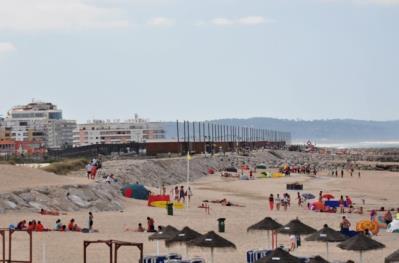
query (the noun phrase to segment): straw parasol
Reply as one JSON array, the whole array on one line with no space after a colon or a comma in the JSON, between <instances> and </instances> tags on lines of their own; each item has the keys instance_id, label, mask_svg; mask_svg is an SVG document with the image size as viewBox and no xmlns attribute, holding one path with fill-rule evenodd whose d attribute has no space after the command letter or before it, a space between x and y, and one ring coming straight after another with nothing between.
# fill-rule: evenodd
<instances>
[{"instance_id":1,"label":"straw parasol","mask_svg":"<svg viewBox=\"0 0 399 263\"><path fill-rule=\"evenodd\" d=\"M269 217L265 217L264 219L257 223L249 227L248 226L247 232L263 231L267 231L267 234L268 242L267 246L270 247L270 231L272 231L280 229L283 226L271 218Z\"/></svg>"},{"instance_id":2,"label":"straw parasol","mask_svg":"<svg viewBox=\"0 0 399 263\"><path fill-rule=\"evenodd\" d=\"M218 235L213 231L208 232L208 233L186 243L189 247L193 247L210 248L211 250L211 263L215 262L214 261L214 250L215 248L224 249L236 249L236 245L231 242Z\"/></svg>"},{"instance_id":3,"label":"straw parasol","mask_svg":"<svg viewBox=\"0 0 399 263\"><path fill-rule=\"evenodd\" d=\"M190 241L195 239L201 236L201 234L192 229L188 227L184 227L181 231L178 232L175 236L170 239L166 240L165 244L168 247L180 244L185 244ZM188 255L187 246L186 247L186 255Z\"/></svg>"},{"instance_id":4,"label":"straw parasol","mask_svg":"<svg viewBox=\"0 0 399 263\"><path fill-rule=\"evenodd\" d=\"M175 227L168 225L160 230L160 231L153 234L148 237L149 240L152 241L156 240L157 242L157 255L159 255L159 241L162 240L167 240L172 238L179 232Z\"/></svg>"},{"instance_id":5,"label":"straw parasol","mask_svg":"<svg viewBox=\"0 0 399 263\"><path fill-rule=\"evenodd\" d=\"M256 261L254 262L257 263L299 263L301 262L300 259L292 255L288 252L284 250L281 248L277 248L271 252L271 254Z\"/></svg>"},{"instance_id":6,"label":"straw parasol","mask_svg":"<svg viewBox=\"0 0 399 263\"><path fill-rule=\"evenodd\" d=\"M313 228L303 223L298 219L293 219L295 220L292 220L277 231L282 234L286 234L291 235L291 234L298 235L308 235L313 233L317 231Z\"/></svg>"},{"instance_id":7,"label":"straw parasol","mask_svg":"<svg viewBox=\"0 0 399 263\"><path fill-rule=\"evenodd\" d=\"M325 242L326 244L326 249L327 261L329 258L329 249L328 244L331 242L341 242L347 239L347 237L339 232L331 228L330 228L326 223L323 228L320 230L312 234L306 238L304 239L307 241L314 241Z\"/></svg>"},{"instance_id":8,"label":"straw parasol","mask_svg":"<svg viewBox=\"0 0 399 263\"><path fill-rule=\"evenodd\" d=\"M360 263L364 262L363 261L363 252L366 251L380 249L384 249L385 245L366 236L362 233L359 234L339 244L338 245L339 248L346 250L355 251L359 251L360 253Z\"/></svg>"},{"instance_id":9,"label":"straw parasol","mask_svg":"<svg viewBox=\"0 0 399 263\"><path fill-rule=\"evenodd\" d=\"M326 260L320 256L315 256L317 257L310 258L310 259L309 263L328 263L330 262Z\"/></svg>"},{"instance_id":10,"label":"straw parasol","mask_svg":"<svg viewBox=\"0 0 399 263\"><path fill-rule=\"evenodd\" d=\"M397 250L385 258L385 263L388 263L399 262L399 250Z\"/></svg>"}]
</instances>

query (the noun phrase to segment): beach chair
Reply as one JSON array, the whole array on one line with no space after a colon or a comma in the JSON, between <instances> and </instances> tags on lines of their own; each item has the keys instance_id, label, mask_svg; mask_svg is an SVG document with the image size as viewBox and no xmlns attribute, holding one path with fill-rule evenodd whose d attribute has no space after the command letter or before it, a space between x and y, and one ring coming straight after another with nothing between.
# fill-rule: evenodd
<instances>
[{"instance_id":1,"label":"beach chair","mask_svg":"<svg viewBox=\"0 0 399 263\"><path fill-rule=\"evenodd\" d=\"M144 263L165 263L165 260L167 260L167 257L165 256L148 256L144 257Z\"/></svg>"},{"instance_id":2,"label":"beach chair","mask_svg":"<svg viewBox=\"0 0 399 263\"><path fill-rule=\"evenodd\" d=\"M262 258L270 254L271 252L271 250L261 250L257 249L259 250L253 250L247 251L247 263L253 263Z\"/></svg>"}]
</instances>

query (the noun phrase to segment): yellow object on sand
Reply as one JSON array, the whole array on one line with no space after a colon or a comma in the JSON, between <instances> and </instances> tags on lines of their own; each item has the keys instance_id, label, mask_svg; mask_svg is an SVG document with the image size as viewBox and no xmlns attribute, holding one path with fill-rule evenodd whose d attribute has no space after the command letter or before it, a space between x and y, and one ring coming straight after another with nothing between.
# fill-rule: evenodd
<instances>
[{"instance_id":1,"label":"yellow object on sand","mask_svg":"<svg viewBox=\"0 0 399 263\"><path fill-rule=\"evenodd\" d=\"M364 220L360 220L362 221L357 222L356 227L356 231L359 232L365 231L367 228L373 235L377 235L379 231L379 225L377 221Z\"/></svg>"},{"instance_id":2,"label":"yellow object on sand","mask_svg":"<svg viewBox=\"0 0 399 263\"><path fill-rule=\"evenodd\" d=\"M154 201L153 203L152 201L150 205L153 207L164 208L166 208L166 206L168 202L166 201ZM176 209L183 209L184 207L184 203L180 202L173 202L173 207Z\"/></svg>"},{"instance_id":3,"label":"yellow object on sand","mask_svg":"<svg viewBox=\"0 0 399 263\"><path fill-rule=\"evenodd\" d=\"M284 177L286 175L282 173L273 173L272 176L274 178L280 177Z\"/></svg>"}]
</instances>

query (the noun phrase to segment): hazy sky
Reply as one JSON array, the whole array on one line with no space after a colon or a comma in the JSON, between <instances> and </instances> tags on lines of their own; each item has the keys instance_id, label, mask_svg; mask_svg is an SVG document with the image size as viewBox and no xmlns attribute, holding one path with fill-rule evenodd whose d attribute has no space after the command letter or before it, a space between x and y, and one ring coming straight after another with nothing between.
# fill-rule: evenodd
<instances>
[{"instance_id":1,"label":"hazy sky","mask_svg":"<svg viewBox=\"0 0 399 263\"><path fill-rule=\"evenodd\" d=\"M353 118L382 120L399 119L399 0L0 0L0 113L4 115L11 106L28 102L34 99L54 102L65 111L63 116L81 121L94 118L110 119L131 117L135 113L153 120L191 119L196 120L229 117L244 117L261 116L308 119L329 118Z\"/></svg>"}]
</instances>

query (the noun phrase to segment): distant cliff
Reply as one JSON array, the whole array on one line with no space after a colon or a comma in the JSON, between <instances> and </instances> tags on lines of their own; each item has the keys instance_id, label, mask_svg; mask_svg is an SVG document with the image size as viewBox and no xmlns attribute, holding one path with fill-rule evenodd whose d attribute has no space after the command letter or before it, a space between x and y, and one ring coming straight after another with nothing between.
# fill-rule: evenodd
<instances>
[{"instance_id":1,"label":"distant cliff","mask_svg":"<svg viewBox=\"0 0 399 263\"><path fill-rule=\"evenodd\" d=\"M399 140L399 121L370 121L346 119L316 120L311 121L268 118L257 117L246 119L226 119L214 120L211 122L228 125L232 125L248 127L253 127L291 132L293 141L301 141L310 140L333 142L376 140ZM176 137L176 122L164 122L167 138L171 138Z\"/></svg>"}]
</instances>

